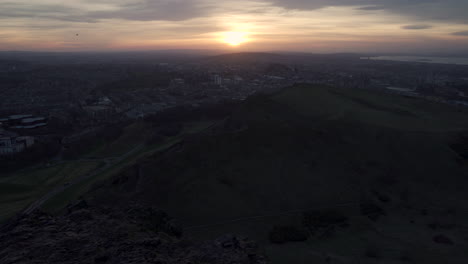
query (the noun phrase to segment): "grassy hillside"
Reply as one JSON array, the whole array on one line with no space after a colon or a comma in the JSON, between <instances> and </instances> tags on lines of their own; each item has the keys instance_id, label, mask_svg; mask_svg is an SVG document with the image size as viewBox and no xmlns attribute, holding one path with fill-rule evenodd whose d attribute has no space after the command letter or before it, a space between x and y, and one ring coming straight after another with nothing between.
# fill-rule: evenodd
<instances>
[{"instance_id":1,"label":"grassy hillside","mask_svg":"<svg viewBox=\"0 0 468 264\"><path fill-rule=\"evenodd\" d=\"M114 141L103 145L86 156L113 157L118 153L119 158L108 165L99 170L95 170L93 175L87 179L76 184L59 193L46 202L41 208L47 212L55 213L66 207L71 202L79 198L97 186L98 186L113 176L117 175L124 169L131 168L141 160L153 155L159 152L163 152L174 145L179 143L185 136L202 131L213 125L213 121L205 120L207 121L186 122L183 129L176 135L159 139L155 141L150 139L158 129L147 123L135 123L125 128L125 133L120 137Z\"/></svg>"},{"instance_id":2,"label":"grassy hillside","mask_svg":"<svg viewBox=\"0 0 468 264\"><path fill-rule=\"evenodd\" d=\"M135 202L149 204L165 210L185 225L189 233L196 237L205 238L228 232L244 233L262 242L275 263L326 263L329 257L344 263L360 258L371 263L399 263L410 259L419 263L439 263L449 256L456 263L463 263L468 234L462 226L467 219L468 205L463 203L468 187L468 167L459 154L451 147L468 127L468 114L458 109L415 99L369 92L302 85L291 88L271 96L260 96L250 99L236 112L208 132L185 138L183 142L167 151L142 160L89 195L97 203L120 205ZM346 216L349 220L348 228L340 228L323 237L315 234L305 242L278 245L268 242L268 235L273 226L283 225L302 226L304 212L330 210ZM439 233L455 242L453 246L441 245L432 240ZM435 230L429 226L433 222L451 222L450 228ZM367 214L369 208L383 216L377 220Z\"/></svg>"},{"instance_id":3,"label":"grassy hillside","mask_svg":"<svg viewBox=\"0 0 468 264\"><path fill-rule=\"evenodd\" d=\"M459 131L465 129L467 125L467 114L466 110L454 108L446 105L434 103L430 103L421 99L396 95L384 94L362 90L353 90L325 88L321 88L311 89L307 86L298 86L293 89L289 89L273 97L273 100L295 110L296 113L324 120L334 120L358 122L409 131L430 132L442 132Z\"/></svg>"},{"instance_id":4,"label":"grassy hillside","mask_svg":"<svg viewBox=\"0 0 468 264\"><path fill-rule=\"evenodd\" d=\"M121 135L115 138L97 141L83 149L83 153L77 156L62 161L42 164L11 173L1 173L0 178L0 223L10 218L55 189L65 187L64 191L47 201L42 208L49 212L56 212L63 208L70 202L80 197L98 183L118 173L124 168L131 166L141 159L163 150L180 141L183 135L197 132L206 128L213 124L211 120L185 122L179 134L171 137L158 136L159 130L164 128L163 124L156 125L150 122L137 122L125 126ZM87 178L77 184L73 182L82 178Z\"/></svg>"},{"instance_id":5,"label":"grassy hillside","mask_svg":"<svg viewBox=\"0 0 468 264\"><path fill-rule=\"evenodd\" d=\"M5 220L17 213L55 187L62 185L80 176L91 172L100 166L99 161L69 161L48 167L28 169L17 173L13 173L0 178L0 222Z\"/></svg>"}]
</instances>

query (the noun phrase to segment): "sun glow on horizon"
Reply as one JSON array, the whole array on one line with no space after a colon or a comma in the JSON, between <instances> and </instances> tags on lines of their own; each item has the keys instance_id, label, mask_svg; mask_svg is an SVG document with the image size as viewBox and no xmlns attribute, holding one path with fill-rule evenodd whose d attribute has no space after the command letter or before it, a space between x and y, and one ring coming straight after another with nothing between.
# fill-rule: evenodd
<instances>
[{"instance_id":1,"label":"sun glow on horizon","mask_svg":"<svg viewBox=\"0 0 468 264\"><path fill-rule=\"evenodd\" d=\"M226 43L231 46L238 46L248 41L249 41L248 34L249 33L243 32L227 32L223 34L222 40L225 44Z\"/></svg>"}]
</instances>

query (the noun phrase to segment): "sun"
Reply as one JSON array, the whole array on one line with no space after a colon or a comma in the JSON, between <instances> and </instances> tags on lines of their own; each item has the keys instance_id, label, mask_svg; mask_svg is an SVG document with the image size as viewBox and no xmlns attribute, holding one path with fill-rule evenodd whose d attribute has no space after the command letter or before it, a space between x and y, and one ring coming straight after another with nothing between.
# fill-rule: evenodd
<instances>
[{"instance_id":1,"label":"sun","mask_svg":"<svg viewBox=\"0 0 468 264\"><path fill-rule=\"evenodd\" d=\"M248 41L248 34L245 32L228 32L224 33L222 41L232 46L238 46Z\"/></svg>"}]
</instances>

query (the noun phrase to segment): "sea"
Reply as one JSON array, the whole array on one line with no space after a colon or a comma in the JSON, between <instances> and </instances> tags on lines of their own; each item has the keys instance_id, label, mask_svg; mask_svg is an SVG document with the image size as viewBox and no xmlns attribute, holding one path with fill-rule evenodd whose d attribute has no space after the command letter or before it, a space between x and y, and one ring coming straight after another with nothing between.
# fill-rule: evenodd
<instances>
[{"instance_id":1,"label":"sea","mask_svg":"<svg viewBox=\"0 0 468 264\"><path fill-rule=\"evenodd\" d=\"M360 59L382 60L392 61L413 62L428 63L447 64L464 65L468 65L468 58L466 57L433 57L413 56L378 56L374 57L363 57Z\"/></svg>"}]
</instances>

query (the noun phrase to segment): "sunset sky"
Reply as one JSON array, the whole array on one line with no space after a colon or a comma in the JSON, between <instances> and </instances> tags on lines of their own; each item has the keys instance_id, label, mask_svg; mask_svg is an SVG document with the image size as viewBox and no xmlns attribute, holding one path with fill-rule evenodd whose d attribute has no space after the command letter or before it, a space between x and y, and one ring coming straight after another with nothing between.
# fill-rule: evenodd
<instances>
[{"instance_id":1,"label":"sunset sky","mask_svg":"<svg viewBox=\"0 0 468 264\"><path fill-rule=\"evenodd\" d=\"M354 52L468 52L468 0L259 0L255 1L233 0L37 0L0 0L0 50L44 50L51 51L122 50L187 49L220 49L263 51Z\"/></svg>"}]
</instances>

